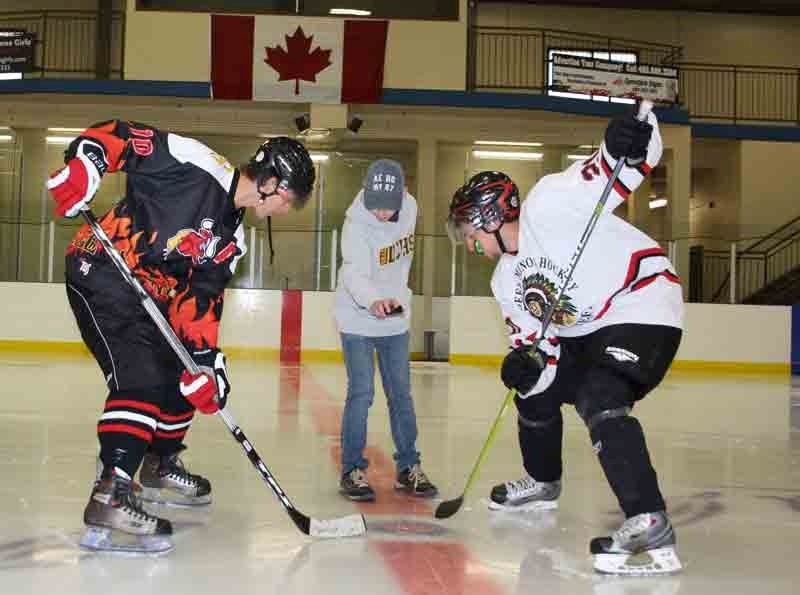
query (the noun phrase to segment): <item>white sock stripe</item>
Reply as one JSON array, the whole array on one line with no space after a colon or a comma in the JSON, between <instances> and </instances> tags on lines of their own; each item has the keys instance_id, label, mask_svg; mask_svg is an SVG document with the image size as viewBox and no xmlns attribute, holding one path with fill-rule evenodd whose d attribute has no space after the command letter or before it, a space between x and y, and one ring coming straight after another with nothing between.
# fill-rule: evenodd
<instances>
[{"instance_id":1,"label":"white sock stripe","mask_svg":"<svg viewBox=\"0 0 800 595\"><path fill-rule=\"evenodd\" d=\"M157 428L161 430L173 431L182 429L190 427L192 420L188 420L190 421L174 424L167 424L160 422L157 423Z\"/></svg>"},{"instance_id":2,"label":"white sock stripe","mask_svg":"<svg viewBox=\"0 0 800 595\"><path fill-rule=\"evenodd\" d=\"M142 414L125 411L110 411L105 413L100 417L100 421L121 420L134 421L146 425L155 431L158 422L153 418Z\"/></svg>"},{"instance_id":3,"label":"white sock stripe","mask_svg":"<svg viewBox=\"0 0 800 595\"><path fill-rule=\"evenodd\" d=\"M68 283L67 282L67 287L79 296L84 302L97 330L97 331L106 347L112 367L112 374L117 390L119 390L119 385L116 372L113 355L110 349L110 347L103 334L88 302L81 292L76 289L75 287Z\"/></svg>"}]
</instances>

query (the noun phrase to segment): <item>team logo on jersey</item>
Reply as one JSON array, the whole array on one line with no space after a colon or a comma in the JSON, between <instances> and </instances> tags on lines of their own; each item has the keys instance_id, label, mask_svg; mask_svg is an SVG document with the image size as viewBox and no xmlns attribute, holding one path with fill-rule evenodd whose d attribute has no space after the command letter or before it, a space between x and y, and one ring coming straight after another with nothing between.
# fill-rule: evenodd
<instances>
[{"instance_id":1,"label":"team logo on jersey","mask_svg":"<svg viewBox=\"0 0 800 595\"><path fill-rule=\"evenodd\" d=\"M556 285L541 273L538 272L525 277L522 282L522 300L527 311L537 319L542 320L548 310L554 302L558 293ZM565 293L561 297L556 305L552 319L552 323L563 326L570 326L575 324L577 311L576 307L572 304L571 297Z\"/></svg>"},{"instance_id":2,"label":"team logo on jersey","mask_svg":"<svg viewBox=\"0 0 800 595\"><path fill-rule=\"evenodd\" d=\"M213 234L214 219L204 218L198 229L182 229L167 240L164 252L164 260L175 250L181 255L192 259L193 264L201 264L214 257L221 238Z\"/></svg>"}]
</instances>

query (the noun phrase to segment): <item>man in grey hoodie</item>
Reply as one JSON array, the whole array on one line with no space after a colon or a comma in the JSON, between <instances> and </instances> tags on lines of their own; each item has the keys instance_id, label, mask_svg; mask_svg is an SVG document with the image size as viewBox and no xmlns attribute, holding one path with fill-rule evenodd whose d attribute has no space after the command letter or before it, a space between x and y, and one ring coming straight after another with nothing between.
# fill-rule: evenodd
<instances>
[{"instance_id":1,"label":"man in grey hoodie","mask_svg":"<svg viewBox=\"0 0 800 595\"><path fill-rule=\"evenodd\" d=\"M340 271L335 304L335 315L342 342L348 380L347 398L342 419L342 464L341 493L352 500L371 501L376 497L364 474L368 464L363 453L366 444L368 412L374 398L374 353L377 352L379 369L387 398L392 434L396 450L394 457L397 469L395 488L420 497L432 497L438 492L420 467L420 453L416 450L417 424L410 390L409 327L412 293L407 284L414 251L414 238L417 209L416 201L405 189L404 174L400 163L381 158L370 165L361 190L347 211L341 242L343 261Z\"/></svg>"}]
</instances>

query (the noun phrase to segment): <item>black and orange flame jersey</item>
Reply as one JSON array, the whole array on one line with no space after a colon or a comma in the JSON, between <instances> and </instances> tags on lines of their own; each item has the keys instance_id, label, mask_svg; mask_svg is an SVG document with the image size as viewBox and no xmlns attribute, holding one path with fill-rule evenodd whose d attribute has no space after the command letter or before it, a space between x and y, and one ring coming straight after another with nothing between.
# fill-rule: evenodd
<instances>
[{"instance_id":1,"label":"black and orange flame jersey","mask_svg":"<svg viewBox=\"0 0 800 595\"><path fill-rule=\"evenodd\" d=\"M224 290L234 273L237 262L246 252L243 225L244 210L235 208L233 199L240 173L226 159L198 141L134 122L114 120L91 126L73 141L65 153L65 162L74 157L84 140L89 140L95 150L101 149L107 173L122 171L127 174L126 195L100 219L102 227L139 280L164 311L181 340L191 349L217 346ZM92 267L113 266L87 226L83 225L67 249L67 281L92 285Z\"/></svg>"}]
</instances>

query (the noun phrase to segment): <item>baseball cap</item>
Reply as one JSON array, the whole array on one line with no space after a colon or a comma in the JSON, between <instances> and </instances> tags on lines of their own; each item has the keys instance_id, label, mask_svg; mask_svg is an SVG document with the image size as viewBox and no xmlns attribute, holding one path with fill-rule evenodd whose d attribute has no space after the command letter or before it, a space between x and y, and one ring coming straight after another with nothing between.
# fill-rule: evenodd
<instances>
[{"instance_id":1,"label":"baseball cap","mask_svg":"<svg viewBox=\"0 0 800 595\"><path fill-rule=\"evenodd\" d=\"M365 206L368 210L381 209L399 211L401 207L405 185L404 175L402 167L398 162L388 159L380 159L370 163L363 184Z\"/></svg>"}]
</instances>

